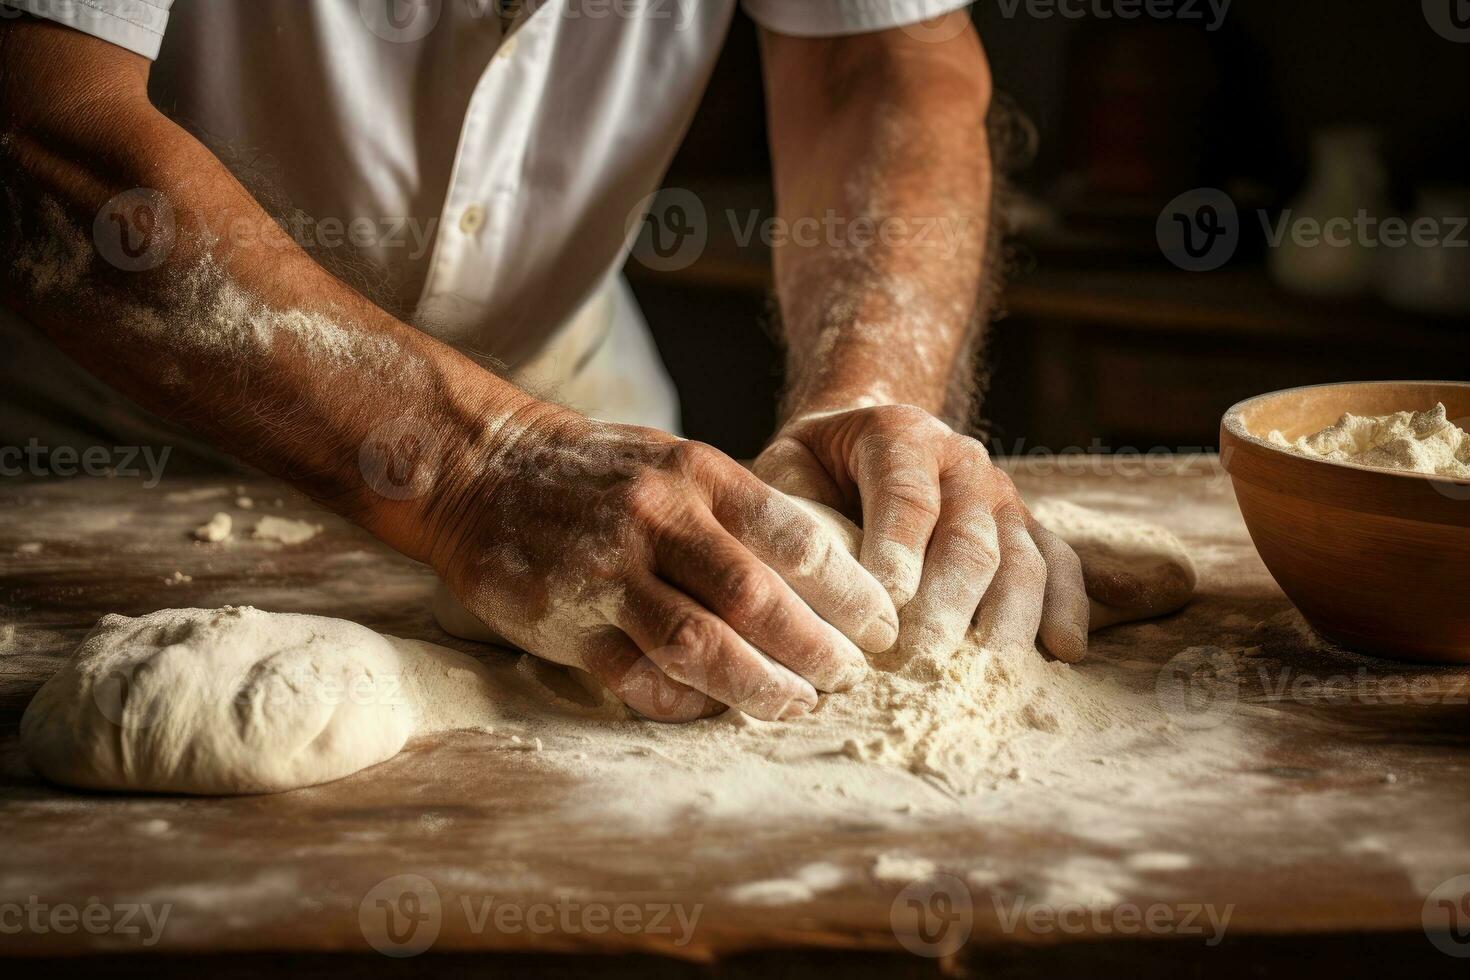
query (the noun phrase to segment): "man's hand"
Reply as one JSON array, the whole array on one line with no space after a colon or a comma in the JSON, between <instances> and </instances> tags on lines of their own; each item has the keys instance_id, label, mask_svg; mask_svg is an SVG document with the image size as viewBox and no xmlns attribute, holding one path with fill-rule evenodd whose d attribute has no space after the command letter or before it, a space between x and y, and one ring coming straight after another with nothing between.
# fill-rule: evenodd
<instances>
[{"instance_id":1,"label":"man's hand","mask_svg":"<svg viewBox=\"0 0 1470 980\"><path fill-rule=\"evenodd\" d=\"M1008 475L994 466L980 442L959 434L923 410L909 406L883 406L794 418L755 462L755 473L772 485L790 494L812 499L861 518L864 529L861 562L883 584L901 612L901 652L943 654L958 648L978 609L982 628L998 642L1030 645L1038 635L1046 649L1061 660L1074 661L1085 655L1089 609L1078 559L1069 547L1032 518Z\"/></svg>"},{"instance_id":2,"label":"man's hand","mask_svg":"<svg viewBox=\"0 0 1470 980\"><path fill-rule=\"evenodd\" d=\"M424 547L446 583L470 611L514 644L543 658L587 669L634 710L658 720L683 722L732 706L764 720L787 719L811 710L820 691L843 691L867 673L863 649L878 652L892 645L899 629L896 612L883 587L806 511L709 446L648 429L597 422L544 403L518 418L490 444L465 453L471 464L448 476L425 507L431 539Z\"/></svg>"},{"instance_id":3,"label":"man's hand","mask_svg":"<svg viewBox=\"0 0 1470 980\"><path fill-rule=\"evenodd\" d=\"M1077 556L1031 518L1007 475L992 466L982 446L934 417L970 418L981 327L988 313L987 244L992 180L985 126L991 84L983 50L966 14L956 11L921 31L897 29L836 38L800 38L762 33L778 212L791 225L823 215L845 219L840 228L875 228L878 234L801 242L794 235L773 247L774 272L788 354L784 427L757 462L756 472L775 486L846 511L866 526L861 558L901 608L901 651L943 653L956 649L977 611L993 639L1030 645L1037 635L1056 657L1075 661L1085 652L1088 609Z\"/></svg>"}]
</instances>

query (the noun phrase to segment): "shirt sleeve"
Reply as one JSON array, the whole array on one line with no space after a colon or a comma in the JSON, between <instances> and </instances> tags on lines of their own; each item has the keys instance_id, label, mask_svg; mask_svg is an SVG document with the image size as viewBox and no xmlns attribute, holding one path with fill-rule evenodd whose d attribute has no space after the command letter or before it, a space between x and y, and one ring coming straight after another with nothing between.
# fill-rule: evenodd
<instances>
[{"instance_id":1,"label":"shirt sleeve","mask_svg":"<svg viewBox=\"0 0 1470 980\"><path fill-rule=\"evenodd\" d=\"M912 24L969 6L970 0L742 0L743 9L755 22L772 31L792 36L821 37L865 33Z\"/></svg>"},{"instance_id":2,"label":"shirt sleeve","mask_svg":"<svg viewBox=\"0 0 1470 980\"><path fill-rule=\"evenodd\" d=\"M70 27L152 59L158 55L173 0L0 0L0 18L13 17L17 10Z\"/></svg>"}]
</instances>

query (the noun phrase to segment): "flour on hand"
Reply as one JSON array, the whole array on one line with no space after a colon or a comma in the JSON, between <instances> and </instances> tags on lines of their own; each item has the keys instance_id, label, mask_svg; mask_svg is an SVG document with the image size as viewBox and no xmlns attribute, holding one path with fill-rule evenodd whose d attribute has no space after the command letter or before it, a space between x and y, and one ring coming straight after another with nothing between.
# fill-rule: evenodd
<instances>
[{"instance_id":1,"label":"flour on hand","mask_svg":"<svg viewBox=\"0 0 1470 980\"><path fill-rule=\"evenodd\" d=\"M712 720L685 725L661 725L608 716L607 698L583 731L596 727L599 747L615 758L649 753L681 760L713 785L770 784L773 762L793 765L782 777L798 779L802 764L843 757L866 767L907 771L952 794L972 794L1016 771L1044 744L1044 752L1068 744L1071 737L1124 728L1127 717L1144 726L1160 722L1157 706L1140 702L1106 681L1083 677L1072 666L1047 658L1035 648L991 649L973 628L958 650L905 655L896 648L869 657L872 670L866 680L849 691L824 696L812 714L779 724L758 721L733 710ZM1039 520L1081 551L1083 563L1112 605L1094 603L1092 629L1174 611L1190 599L1195 581L1193 566L1178 539L1161 527L1068 504L1044 502L1034 509ZM494 633L442 592L434 611L442 628L463 638L494 641ZM818 503L799 501L855 554L860 552L862 531L840 514ZM574 729L552 716L521 718L542 730L548 742L559 741Z\"/></svg>"}]
</instances>

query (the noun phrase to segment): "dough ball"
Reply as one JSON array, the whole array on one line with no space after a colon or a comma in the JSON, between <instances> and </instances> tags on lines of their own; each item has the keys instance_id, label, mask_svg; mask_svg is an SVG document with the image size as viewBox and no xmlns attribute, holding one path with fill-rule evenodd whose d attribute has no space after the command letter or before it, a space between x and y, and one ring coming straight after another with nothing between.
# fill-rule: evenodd
<instances>
[{"instance_id":1,"label":"dough ball","mask_svg":"<svg viewBox=\"0 0 1470 980\"><path fill-rule=\"evenodd\" d=\"M1197 580L1196 571L1185 547L1170 531L1158 525L1128 517L1102 513L1061 500L1038 500L1030 509L1037 520L1072 547L1081 560L1084 580L1091 607L1089 629L1094 631L1114 624L1161 616L1183 607L1192 597Z\"/></svg>"},{"instance_id":2,"label":"dough ball","mask_svg":"<svg viewBox=\"0 0 1470 980\"><path fill-rule=\"evenodd\" d=\"M169 609L134 618L111 614L100 620L73 656L39 691L22 717L21 736L29 761L42 775L56 782L93 789L219 794L281 791L337 779L394 756L416 729L416 709L406 676L405 657L389 639L351 622L314 616L263 612L249 607L215 609Z\"/></svg>"}]
</instances>

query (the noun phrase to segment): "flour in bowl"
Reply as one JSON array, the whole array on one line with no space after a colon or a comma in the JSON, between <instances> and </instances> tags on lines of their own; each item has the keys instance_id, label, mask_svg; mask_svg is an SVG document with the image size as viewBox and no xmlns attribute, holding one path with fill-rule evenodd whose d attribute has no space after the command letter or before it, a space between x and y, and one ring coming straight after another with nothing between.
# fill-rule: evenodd
<instances>
[{"instance_id":1,"label":"flour in bowl","mask_svg":"<svg viewBox=\"0 0 1470 980\"><path fill-rule=\"evenodd\" d=\"M1381 416L1358 416L1348 413L1333 425L1313 434L1290 441L1278 430L1270 431L1266 440L1273 445L1301 455L1329 461L1470 480L1470 434L1449 420L1443 403L1425 412L1404 411Z\"/></svg>"}]
</instances>

